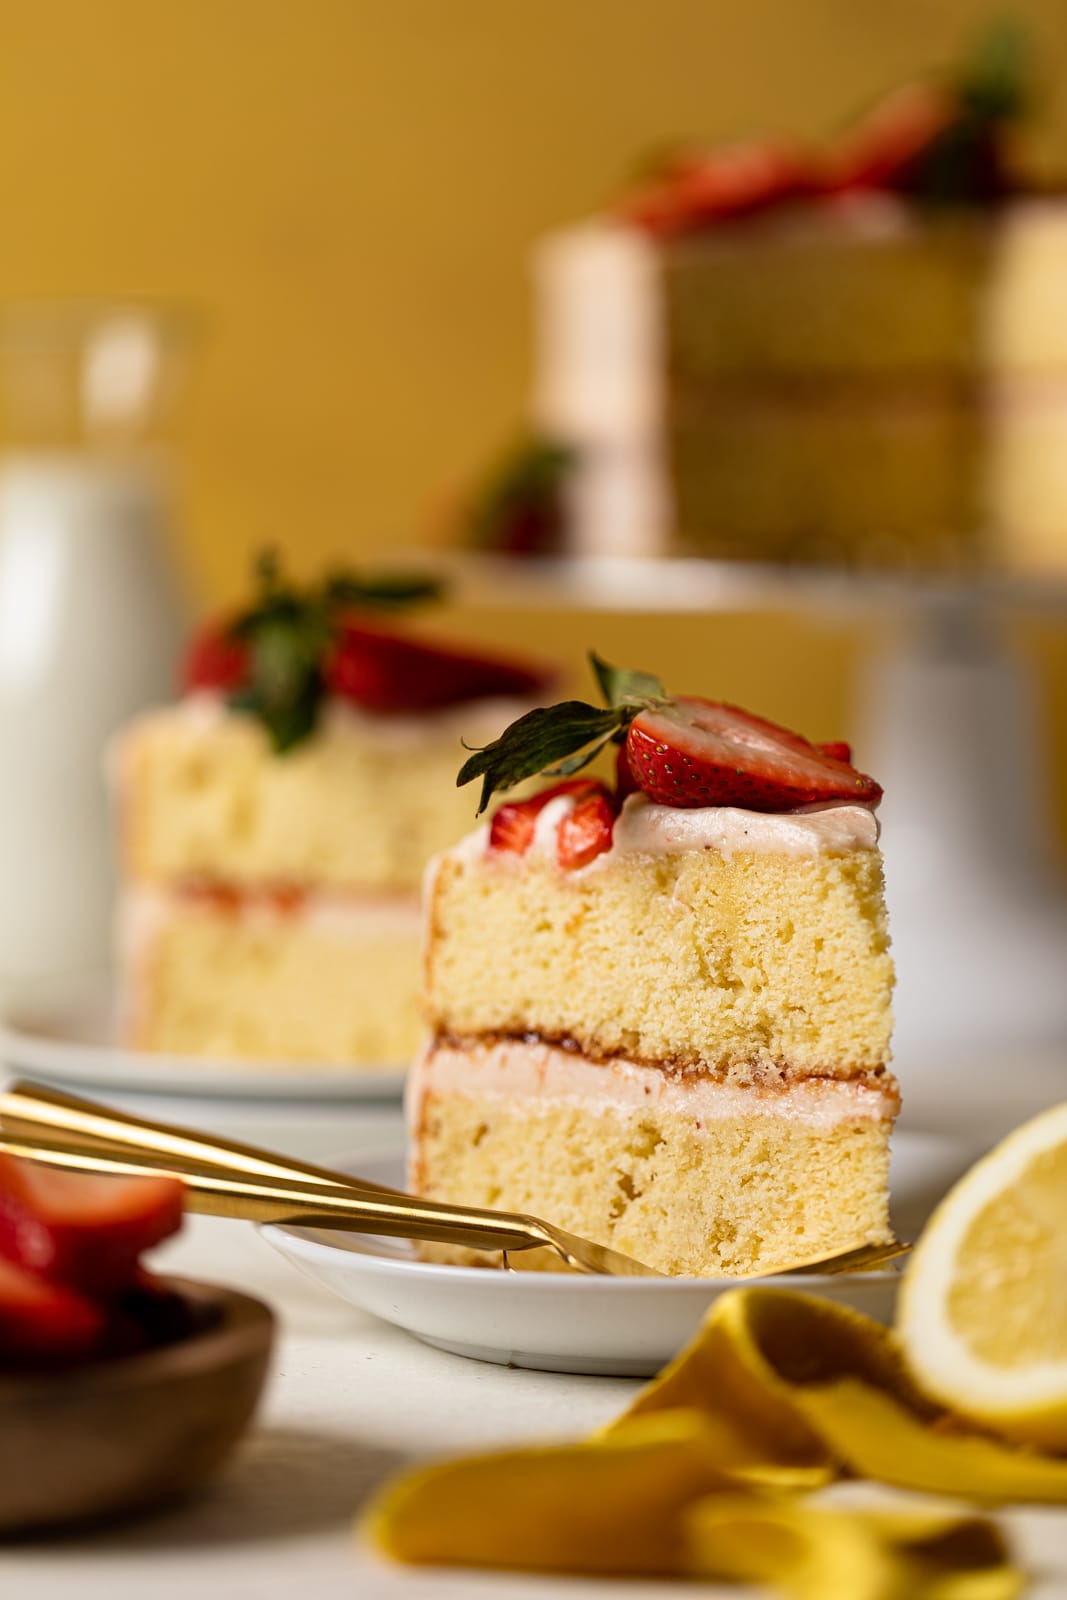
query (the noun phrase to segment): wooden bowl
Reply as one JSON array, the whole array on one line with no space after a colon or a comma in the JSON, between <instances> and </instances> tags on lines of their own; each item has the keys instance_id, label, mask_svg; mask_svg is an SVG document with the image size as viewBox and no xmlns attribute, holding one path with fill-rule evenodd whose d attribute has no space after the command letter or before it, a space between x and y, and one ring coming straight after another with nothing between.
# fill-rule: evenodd
<instances>
[{"instance_id":1,"label":"wooden bowl","mask_svg":"<svg viewBox=\"0 0 1067 1600\"><path fill-rule=\"evenodd\" d=\"M250 1421L266 1377L274 1329L274 1316L262 1302L228 1289L174 1278L165 1280L204 1316L207 1326L159 1349L48 1374L0 1375L0 1534L9 1535L145 1509L188 1491L219 1466Z\"/></svg>"}]
</instances>

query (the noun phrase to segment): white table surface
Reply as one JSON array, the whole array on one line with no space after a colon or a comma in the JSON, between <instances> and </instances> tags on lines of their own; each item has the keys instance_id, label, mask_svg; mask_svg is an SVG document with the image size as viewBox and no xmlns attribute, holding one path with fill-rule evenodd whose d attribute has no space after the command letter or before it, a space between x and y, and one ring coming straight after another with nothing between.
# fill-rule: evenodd
<instances>
[{"instance_id":1,"label":"white table surface","mask_svg":"<svg viewBox=\"0 0 1067 1600\"><path fill-rule=\"evenodd\" d=\"M193 1216L182 1237L159 1253L159 1264L170 1270L247 1289L270 1302L281 1319L272 1377L255 1427L224 1473L191 1502L128 1524L87 1534L0 1546L0 1594L13 1600L149 1600L293 1600L335 1600L381 1596L383 1600L594 1599L610 1591L634 1600L696 1592L670 1583L607 1583L391 1567L361 1546L353 1531L358 1507L385 1476L415 1459L543 1438L579 1436L622 1409L638 1386L635 1380L577 1377L502 1368L438 1352L329 1296L281 1258L246 1224ZM397 1149L401 1140L399 1109L391 1106L280 1106L160 1099L142 1100L157 1115L321 1159L345 1150L367 1156ZM1057 1049L1000 1073L983 1074L986 1090L959 1098L953 1079L915 1083L910 1120L914 1126L964 1127L975 1143L989 1142L1022 1114L1067 1096L1067 1056ZM1005 1515L1020 1558L1033 1575L1032 1596L1067 1597L1067 1512L1025 1508ZM700 1594L743 1593L707 1585Z\"/></svg>"}]
</instances>

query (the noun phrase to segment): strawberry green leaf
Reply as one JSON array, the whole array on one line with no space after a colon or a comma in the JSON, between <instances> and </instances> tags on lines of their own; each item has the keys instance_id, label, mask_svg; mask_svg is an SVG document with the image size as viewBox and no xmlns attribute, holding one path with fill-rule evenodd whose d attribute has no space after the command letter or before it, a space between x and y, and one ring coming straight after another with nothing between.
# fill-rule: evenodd
<instances>
[{"instance_id":1,"label":"strawberry green leaf","mask_svg":"<svg viewBox=\"0 0 1067 1600\"><path fill-rule=\"evenodd\" d=\"M611 733L586 749L546 769L546 775L564 777L570 776L590 764L608 744L619 737L620 729L614 729Z\"/></svg>"},{"instance_id":2,"label":"strawberry green leaf","mask_svg":"<svg viewBox=\"0 0 1067 1600\"><path fill-rule=\"evenodd\" d=\"M494 791L508 789L523 780L544 772L554 776L569 776L589 764L608 743L621 741L638 710L666 703L666 690L655 675L614 667L591 652L589 662L609 708L604 710L576 700L529 712L506 729L497 740L471 755L456 778L459 787L480 777L484 780L477 814L484 811Z\"/></svg>"},{"instance_id":3,"label":"strawberry green leaf","mask_svg":"<svg viewBox=\"0 0 1067 1600\"><path fill-rule=\"evenodd\" d=\"M1031 99L1031 52L1028 31L1018 16L1002 15L994 18L979 38L957 81L957 89L961 103L972 116L989 121L1018 119L1028 109Z\"/></svg>"},{"instance_id":4,"label":"strawberry green leaf","mask_svg":"<svg viewBox=\"0 0 1067 1600\"><path fill-rule=\"evenodd\" d=\"M903 189L920 202L933 207L965 206L995 201L1019 189L1019 178L1013 163L1011 128L1030 108L1031 98L1027 35L1017 18L1001 17L991 24L961 72L947 84L956 111L942 131L918 154L904 178Z\"/></svg>"},{"instance_id":5,"label":"strawberry green leaf","mask_svg":"<svg viewBox=\"0 0 1067 1600\"><path fill-rule=\"evenodd\" d=\"M258 593L253 604L235 618L227 632L246 647L249 665L246 679L228 701L232 708L257 717L266 730L276 754L290 750L313 733L327 692L325 666L347 614L357 609L396 608L439 596L442 587L437 579L413 573L362 576L346 571L334 572L322 584L301 588L286 579L276 552L267 549L258 556L255 569Z\"/></svg>"},{"instance_id":6,"label":"strawberry green leaf","mask_svg":"<svg viewBox=\"0 0 1067 1600\"><path fill-rule=\"evenodd\" d=\"M477 815L482 814L495 791L508 789L527 778L541 773L557 762L572 760L595 742L598 747L614 734L628 714L624 709L603 709L578 701L568 701L551 707L534 709L511 724L498 739L472 753L457 775L457 786L462 786L480 777L483 781Z\"/></svg>"},{"instance_id":7,"label":"strawberry green leaf","mask_svg":"<svg viewBox=\"0 0 1067 1600\"><path fill-rule=\"evenodd\" d=\"M605 661L594 652L590 652L589 660L601 691L608 705L615 707L666 700L666 692L658 677L648 673L615 667Z\"/></svg>"}]
</instances>

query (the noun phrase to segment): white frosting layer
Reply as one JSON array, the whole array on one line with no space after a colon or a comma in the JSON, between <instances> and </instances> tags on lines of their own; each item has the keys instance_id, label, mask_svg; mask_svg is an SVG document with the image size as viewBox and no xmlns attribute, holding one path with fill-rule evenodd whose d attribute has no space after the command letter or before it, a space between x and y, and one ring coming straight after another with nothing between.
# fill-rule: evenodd
<instances>
[{"instance_id":1,"label":"white frosting layer","mask_svg":"<svg viewBox=\"0 0 1067 1600\"><path fill-rule=\"evenodd\" d=\"M876 848L878 837L878 820L868 807L843 802L809 806L787 813L760 813L733 807L675 808L657 804L642 794L629 795L614 826L612 853L671 854L700 849L715 849L728 856L736 852L775 853L798 857Z\"/></svg>"},{"instance_id":2,"label":"white frosting layer","mask_svg":"<svg viewBox=\"0 0 1067 1600\"><path fill-rule=\"evenodd\" d=\"M576 802L571 795L562 795L548 803L538 815L530 851L534 856L546 856L556 860L558 844L558 831L561 823L574 809Z\"/></svg>"},{"instance_id":3,"label":"white frosting layer","mask_svg":"<svg viewBox=\"0 0 1067 1600\"><path fill-rule=\"evenodd\" d=\"M738 853L776 854L799 858L875 849L879 838L879 824L871 808L846 802L807 806L788 813L762 813L731 807L674 808L658 804L641 793L628 796L614 825L612 847L579 872L601 871L623 855L663 856L697 850L715 850L728 857ZM549 802L538 815L531 845L523 857L501 853L501 862L525 859L556 860L558 827L577 802L564 794ZM472 865L489 852L489 824L484 824L467 835L448 854L455 859Z\"/></svg>"},{"instance_id":4,"label":"white frosting layer","mask_svg":"<svg viewBox=\"0 0 1067 1600\"><path fill-rule=\"evenodd\" d=\"M128 972L140 965L169 924L180 914L196 908L209 914L214 908L219 918L240 919L245 925L270 927L292 923L328 936L356 941L385 936L420 936L421 914L416 895L358 895L322 890L308 891L291 905L268 893L242 892L217 903L209 895L179 888L142 884L124 887L117 905L117 944L122 968Z\"/></svg>"},{"instance_id":5,"label":"white frosting layer","mask_svg":"<svg viewBox=\"0 0 1067 1600\"><path fill-rule=\"evenodd\" d=\"M622 1058L598 1063L579 1053L538 1041L505 1040L471 1044L430 1043L413 1070L408 1084L407 1113L411 1134L418 1133L424 1098L433 1094L535 1099L540 1110L555 1104L634 1109L658 1107L691 1117L696 1129L725 1118L771 1116L827 1131L845 1121L893 1119L899 1106L896 1085L891 1076L876 1084L870 1081L808 1078L781 1085L743 1086L691 1075L676 1075Z\"/></svg>"}]
</instances>

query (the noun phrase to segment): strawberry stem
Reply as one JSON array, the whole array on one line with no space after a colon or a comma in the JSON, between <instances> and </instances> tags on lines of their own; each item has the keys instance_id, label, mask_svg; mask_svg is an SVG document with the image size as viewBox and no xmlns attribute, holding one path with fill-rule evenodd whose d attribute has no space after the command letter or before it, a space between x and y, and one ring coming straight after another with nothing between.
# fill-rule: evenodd
<instances>
[{"instance_id":1,"label":"strawberry stem","mask_svg":"<svg viewBox=\"0 0 1067 1600\"><path fill-rule=\"evenodd\" d=\"M616 668L590 652L589 662L608 707L604 710L582 701L571 701L531 711L510 725L498 739L483 747L476 747L457 775L457 787L479 778L483 780L477 815L483 814L494 792L509 789L525 779L544 773L554 776L569 776L589 764L611 742L620 742L639 710L664 703L667 697L659 678L647 673Z\"/></svg>"}]
</instances>

